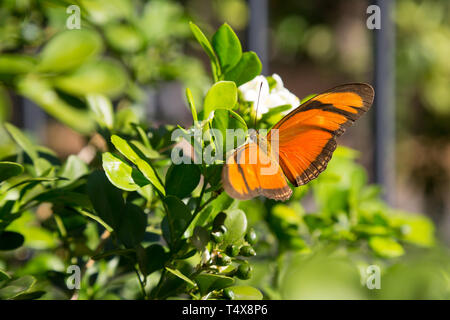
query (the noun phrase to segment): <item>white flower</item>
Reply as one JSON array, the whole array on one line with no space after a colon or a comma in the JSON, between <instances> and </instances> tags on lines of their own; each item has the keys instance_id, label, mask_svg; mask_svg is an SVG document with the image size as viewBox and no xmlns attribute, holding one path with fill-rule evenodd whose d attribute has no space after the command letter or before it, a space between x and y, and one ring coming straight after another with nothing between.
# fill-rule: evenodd
<instances>
[{"instance_id":1,"label":"white flower","mask_svg":"<svg viewBox=\"0 0 450 320\"><path fill-rule=\"evenodd\" d=\"M252 80L244 84L239 87L245 101L253 102L253 106L256 110L256 106L259 90L261 85L261 90L259 102L258 116L268 112L272 108L283 105L290 104L294 109L300 105L300 101L297 97L284 87L282 80L278 74L273 74L272 77L276 82L276 86L269 90L269 85L267 79L263 76L257 76Z\"/></svg>"}]
</instances>

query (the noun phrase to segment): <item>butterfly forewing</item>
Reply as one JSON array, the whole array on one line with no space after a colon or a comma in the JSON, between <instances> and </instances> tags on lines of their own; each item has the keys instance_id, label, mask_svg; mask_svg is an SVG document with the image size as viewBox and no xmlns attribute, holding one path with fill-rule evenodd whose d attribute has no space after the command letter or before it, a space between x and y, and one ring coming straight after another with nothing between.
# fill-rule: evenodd
<instances>
[{"instance_id":1,"label":"butterfly forewing","mask_svg":"<svg viewBox=\"0 0 450 320\"><path fill-rule=\"evenodd\" d=\"M277 142L279 147L279 163L290 182L296 186L304 185L319 175L326 167L336 147L336 137L341 135L345 129L369 109L373 102L374 92L372 87L367 84L349 84L336 87L314 97L301 105L287 115L274 126L268 135L268 140L272 141L272 130L277 130L278 138Z\"/></svg>"}]
</instances>

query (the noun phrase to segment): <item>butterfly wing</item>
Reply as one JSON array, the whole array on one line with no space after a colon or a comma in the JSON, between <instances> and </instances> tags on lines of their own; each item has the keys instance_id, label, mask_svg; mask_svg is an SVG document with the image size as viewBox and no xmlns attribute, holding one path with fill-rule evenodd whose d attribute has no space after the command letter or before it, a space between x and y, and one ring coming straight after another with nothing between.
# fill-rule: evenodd
<instances>
[{"instance_id":1,"label":"butterfly wing","mask_svg":"<svg viewBox=\"0 0 450 320\"><path fill-rule=\"evenodd\" d=\"M292 184L296 186L303 185L316 178L326 167L336 147L336 137L340 136L345 130L349 126L371 107L374 96L374 90L369 84L357 83L338 86L314 97L304 103L280 120L268 133L267 140L278 144L279 162L284 173ZM277 130L277 138L274 130Z\"/></svg>"},{"instance_id":2,"label":"butterfly wing","mask_svg":"<svg viewBox=\"0 0 450 320\"><path fill-rule=\"evenodd\" d=\"M256 142L250 142L236 149L227 159L222 172L222 179L225 191L232 197L242 200L247 200L259 195L276 200L285 200L290 198L292 191L288 185L284 175L276 159L266 149L262 149Z\"/></svg>"}]
</instances>

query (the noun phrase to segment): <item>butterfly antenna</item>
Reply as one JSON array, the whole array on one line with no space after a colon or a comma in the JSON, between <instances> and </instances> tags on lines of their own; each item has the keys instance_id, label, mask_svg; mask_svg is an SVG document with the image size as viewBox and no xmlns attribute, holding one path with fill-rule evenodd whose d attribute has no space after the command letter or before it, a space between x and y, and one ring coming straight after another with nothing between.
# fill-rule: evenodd
<instances>
[{"instance_id":1,"label":"butterfly antenna","mask_svg":"<svg viewBox=\"0 0 450 320\"><path fill-rule=\"evenodd\" d=\"M263 82L262 80L259 87L258 98L257 97L256 111L254 124L254 128L256 129L257 119L259 106L260 98Z\"/></svg>"}]
</instances>

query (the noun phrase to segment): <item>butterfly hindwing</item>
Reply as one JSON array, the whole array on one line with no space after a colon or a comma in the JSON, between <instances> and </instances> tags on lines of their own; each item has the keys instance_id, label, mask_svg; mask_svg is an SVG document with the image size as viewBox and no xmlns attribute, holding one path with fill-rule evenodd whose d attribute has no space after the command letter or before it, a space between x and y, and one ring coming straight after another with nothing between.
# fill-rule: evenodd
<instances>
[{"instance_id":1,"label":"butterfly hindwing","mask_svg":"<svg viewBox=\"0 0 450 320\"><path fill-rule=\"evenodd\" d=\"M225 191L234 198L245 200L261 195L276 200L285 200L291 197L292 192L277 161L264 149L254 142L250 142L233 151L233 152L227 159L222 172L222 178Z\"/></svg>"},{"instance_id":2,"label":"butterfly hindwing","mask_svg":"<svg viewBox=\"0 0 450 320\"><path fill-rule=\"evenodd\" d=\"M361 83L338 86L310 99L288 114L275 125L269 133L267 138L270 142L276 128L278 135L277 139L279 154L279 162L284 173L292 184L296 186L303 185L316 178L326 167L336 147L336 137L340 136L345 130L349 126L371 107L373 101L374 91L370 85Z\"/></svg>"}]
</instances>

